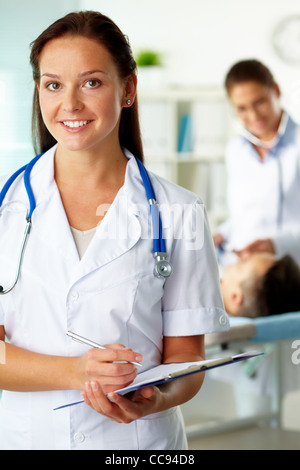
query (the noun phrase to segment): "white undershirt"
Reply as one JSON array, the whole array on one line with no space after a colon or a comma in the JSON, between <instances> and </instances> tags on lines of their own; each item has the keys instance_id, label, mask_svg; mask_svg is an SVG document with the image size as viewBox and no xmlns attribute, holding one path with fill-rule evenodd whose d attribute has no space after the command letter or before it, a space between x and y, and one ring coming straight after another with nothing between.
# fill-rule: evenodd
<instances>
[{"instance_id":1,"label":"white undershirt","mask_svg":"<svg viewBox=\"0 0 300 470\"><path fill-rule=\"evenodd\" d=\"M82 258L90 243L96 231L97 227L95 227L89 230L83 231L70 227L73 235L80 259Z\"/></svg>"}]
</instances>

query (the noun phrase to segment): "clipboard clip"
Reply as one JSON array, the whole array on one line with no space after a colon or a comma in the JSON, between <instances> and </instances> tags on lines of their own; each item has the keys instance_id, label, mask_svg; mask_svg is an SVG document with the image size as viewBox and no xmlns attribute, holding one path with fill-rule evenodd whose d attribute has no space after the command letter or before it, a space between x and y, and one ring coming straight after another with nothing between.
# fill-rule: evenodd
<instances>
[{"instance_id":1,"label":"clipboard clip","mask_svg":"<svg viewBox=\"0 0 300 470\"><path fill-rule=\"evenodd\" d=\"M207 370L225 363L229 363L234 361L234 358L231 356L230 356L223 358L219 358L215 360L212 360L205 364L191 366L183 370L171 373L167 376L167 379L179 378L188 375L198 372Z\"/></svg>"}]
</instances>

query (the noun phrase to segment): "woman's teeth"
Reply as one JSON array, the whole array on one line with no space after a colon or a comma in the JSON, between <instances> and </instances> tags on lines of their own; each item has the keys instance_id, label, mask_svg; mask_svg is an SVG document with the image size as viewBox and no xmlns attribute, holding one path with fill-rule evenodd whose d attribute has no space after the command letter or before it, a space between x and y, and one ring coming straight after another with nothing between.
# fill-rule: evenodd
<instances>
[{"instance_id":1,"label":"woman's teeth","mask_svg":"<svg viewBox=\"0 0 300 470\"><path fill-rule=\"evenodd\" d=\"M72 128L76 128L81 127L87 124L90 121L63 121L63 124L68 127Z\"/></svg>"}]
</instances>

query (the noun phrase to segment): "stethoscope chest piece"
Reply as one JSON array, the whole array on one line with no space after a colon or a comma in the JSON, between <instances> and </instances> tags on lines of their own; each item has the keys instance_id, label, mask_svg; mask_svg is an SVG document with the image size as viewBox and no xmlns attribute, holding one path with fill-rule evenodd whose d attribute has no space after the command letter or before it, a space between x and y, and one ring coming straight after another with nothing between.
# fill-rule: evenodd
<instances>
[{"instance_id":1,"label":"stethoscope chest piece","mask_svg":"<svg viewBox=\"0 0 300 470\"><path fill-rule=\"evenodd\" d=\"M156 252L154 255L156 259L156 263L154 269L154 275L159 278L168 278L172 273L173 269L171 264L166 258L166 254L164 253Z\"/></svg>"},{"instance_id":2,"label":"stethoscope chest piece","mask_svg":"<svg viewBox=\"0 0 300 470\"><path fill-rule=\"evenodd\" d=\"M154 269L154 276L160 278L168 278L172 273L173 269L171 264L167 259L166 246L163 234L162 224L159 212L159 210L153 186L147 171L142 163L139 159L136 159L137 165L138 165L145 189L147 197L150 207L151 216L152 220L153 236L153 251L154 257L156 261Z\"/></svg>"}]
</instances>

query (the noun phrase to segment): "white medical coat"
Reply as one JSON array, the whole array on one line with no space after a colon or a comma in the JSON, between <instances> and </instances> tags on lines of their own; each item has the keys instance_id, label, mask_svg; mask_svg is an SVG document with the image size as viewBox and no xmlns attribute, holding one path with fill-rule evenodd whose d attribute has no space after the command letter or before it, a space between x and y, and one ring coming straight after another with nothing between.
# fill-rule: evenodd
<instances>
[{"instance_id":1,"label":"white medical coat","mask_svg":"<svg viewBox=\"0 0 300 470\"><path fill-rule=\"evenodd\" d=\"M172 276L165 281L153 276L154 262L148 202L135 159L127 152L128 161L124 185L102 221L84 256L80 261L53 174L54 147L46 153L32 169L31 182L36 201L36 209L33 214L31 231L24 256L20 280L12 292L0 298L0 324L5 325L6 334L11 343L26 349L44 354L70 356L83 355L89 347L72 341L65 333L70 330L103 344L122 343L143 354L143 371L161 362L163 336L203 334L227 329L229 325L221 297L214 251L202 202L193 194L151 174L157 198L160 203L168 253L174 269ZM184 448L186 443L182 418L178 407L126 424L115 423L83 404L55 411L55 407L82 399L79 390L65 391L21 392L3 391L0 406L0 449L169 449ZM22 177L18 178L5 198L0 219L0 278L5 288L13 279L25 222L24 204L28 204Z\"/></svg>"},{"instance_id":2,"label":"white medical coat","mask_svg":"<svg viewBox=\"0 0 300 470\"><path fill-rule=\"evenodd\" d=\"M229 144L226 151L226 160L228 196L229 220L218 228L227 241L236 249L240 249L257 239L272 238L278 257L289 253L300 264L300 213L299 209L300 195L300 128L289 116L284 133L278 137L274 146L269 150L264 162L262 163L258 154L251 143L244 137L235 138Z\"/></svg>"}]
</instances>

